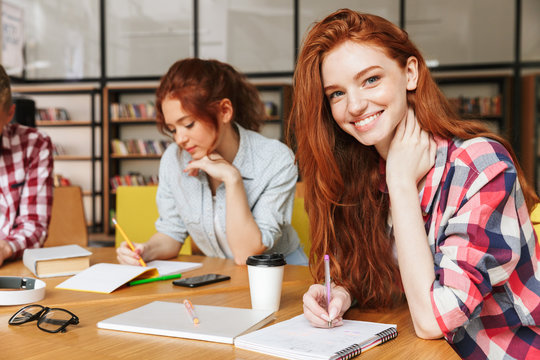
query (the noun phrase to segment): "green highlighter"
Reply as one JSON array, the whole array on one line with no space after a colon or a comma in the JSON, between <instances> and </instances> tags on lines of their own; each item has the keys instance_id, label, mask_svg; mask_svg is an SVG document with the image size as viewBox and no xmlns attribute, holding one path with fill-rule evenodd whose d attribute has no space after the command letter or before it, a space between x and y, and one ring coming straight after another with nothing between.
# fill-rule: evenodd
<instances>
[{"instance_id":1,"label":"green highlighter","mask_svg":"<svg viewBox=\"0 0 540 360\"><path fill-rule=\"evenodd\" d=\"M134 280L129 282L128 285L131 286L147 283L158 281L168 280L173 279L181 278L182 274L172 274L174 275L169 275L151 278L142 279L138 280Z\"/></svg>"}]
</instances>

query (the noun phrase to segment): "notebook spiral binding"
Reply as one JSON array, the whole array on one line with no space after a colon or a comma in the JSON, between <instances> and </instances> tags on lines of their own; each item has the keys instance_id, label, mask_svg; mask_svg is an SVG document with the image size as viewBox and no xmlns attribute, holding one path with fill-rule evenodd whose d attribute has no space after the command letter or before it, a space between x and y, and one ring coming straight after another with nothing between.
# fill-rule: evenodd
<instances>
[{"instance_id":1,"label":"notebook spiral binding","mask_svg":"<svg viewBox=\"0 0 540 360\"><path fill-rule=\"evenodd\" d=\"M369 343L354 344L342 350L338 351L332 359L341 360L349 360L361 354L363 348L372 347L369 345L375 345L384 343L396 337L398 333L396 328L392 327L377 334L373 337Z\"/></svg>"},{"instance_id":2,"label":"notebook spiral binding","mask_svg":"<svg viewBox=\"0 0 540 360\"><path fill-rule=\"evenodd\" d=\"M393 327L376 334L381 338L382 342L383 343L396 337L397 337L397 329Z\"/></svg>"},{"instance_id":3,"label":"notebook spiral binding","mask_svg":"<svg viewBox=\"0 0 540 360\"><path fill-rule=\"evenodd\" d=\"M337 357L333 357L333 359L342 360L347 360L351 359L360 354L361 354L362 350L361 345L359 344L354 344L342 350L336 352Z\"/></svg>"}]
</instances>

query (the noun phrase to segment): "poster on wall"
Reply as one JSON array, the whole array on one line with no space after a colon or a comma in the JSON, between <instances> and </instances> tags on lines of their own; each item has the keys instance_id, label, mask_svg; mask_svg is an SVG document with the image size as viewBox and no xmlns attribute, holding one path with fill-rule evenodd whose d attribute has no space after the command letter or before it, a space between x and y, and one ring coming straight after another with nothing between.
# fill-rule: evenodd
<instances>
[{"instance_id":1,"label":"poster on wall","mask_svg":"<svg viewBox=\"0 0 540 360\"><path fill-rule=\"evenodd\" d=\"M23 76L24 63L23 46L24 48L23 17L23 9L17 6L5 2L1 2L2 41L2 51L1 56L2 64L10 76L21 77Z\"/></svg>"}]
</instances>

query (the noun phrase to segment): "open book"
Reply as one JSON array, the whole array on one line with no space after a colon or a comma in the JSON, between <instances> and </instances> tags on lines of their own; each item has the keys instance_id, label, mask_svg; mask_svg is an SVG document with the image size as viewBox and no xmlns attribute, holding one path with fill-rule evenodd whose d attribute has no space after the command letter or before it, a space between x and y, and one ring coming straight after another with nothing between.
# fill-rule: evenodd
<instances>
[{"instance_id":1,"label":"open book","mask_svg":"<svg viewBox=\"0 0 540 360\"><path fill-rule=\"evenodd\" d=\"M106 263L101 263L93 265L61 283L55 287L62 289L104 293L111 293L111 292L135 279L142 279L168 275L182 273L201 267L201 263L174 261L153 261L148 263L146 267Z\"/></svg>"},{"instance_id":2,"label":"open book","mask_svg":"<svg viewBox=\"0 0 540 360\"><path fill-rule=\"evenodd\" d=\"M194 310L199 320L198 325L194 323L183 303L179 302L169 302L155 301L140 307L123 313L97 323L97 328L184 338L232 344L235 337L258 328L273 320L273 311L202 305L194 305Z\"/></svg>"},{"instance_id":3,"label":"open book","mask_svg":"<svg viewBox=\"0 0 540 360\"><path fill-rule=\"evenodd\" d=\"M309 360L318 359L349 359L372 347L389 340L397 336L397 330L396 325L350 320L344 320L344 325L328 329L324 328L316 328L310 325L302 314L293 318L241 336L236 338L234 342L236 347L263 353L269 355L291 359Z\"/></svg>"}]
</instances>

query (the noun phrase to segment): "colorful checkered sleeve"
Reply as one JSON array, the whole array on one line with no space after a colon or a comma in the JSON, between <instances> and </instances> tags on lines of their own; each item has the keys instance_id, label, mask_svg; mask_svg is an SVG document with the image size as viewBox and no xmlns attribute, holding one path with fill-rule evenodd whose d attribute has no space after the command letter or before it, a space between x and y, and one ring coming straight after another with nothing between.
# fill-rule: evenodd
<instances>
[{"instance_id":1,"label":"colorful checkered sleeve","mask_svg":"<svg viewBox=\"0 0 540 360\"><path fill-rule=\"evenodd\" d=\"M439 139L436 166L428 178L422 201L423 210L426 215L426 228L434 258L436 279L431 292L433 309L438 323L446 338L464 359L503 358L505 354L517 359L525 359L531 356L540 356L540 332L537 325L540 321L539 246L529 216L514 165L508 153L500 143L480 138L467 141L456 140L452 143Z\"/></svg>"},{"instance_id":2,"label":"colorful checkered sleeve","mask_svg":"<svg viewBox=\"0 0 540 360\"><path fill-rule=\"evenodd\" d=\"M0 216L0 237L7 241L13 249L13 258L20 257L24 249L42 246L45 239L51 212L53 183L52 176L53 167L52 150L52 144L50 138L32 129L13 124L5 126L2 137L2 150L0 170L4 175L2 183L2 216Z\"/></svg>"}]
</instances>

